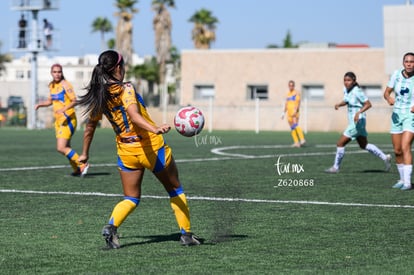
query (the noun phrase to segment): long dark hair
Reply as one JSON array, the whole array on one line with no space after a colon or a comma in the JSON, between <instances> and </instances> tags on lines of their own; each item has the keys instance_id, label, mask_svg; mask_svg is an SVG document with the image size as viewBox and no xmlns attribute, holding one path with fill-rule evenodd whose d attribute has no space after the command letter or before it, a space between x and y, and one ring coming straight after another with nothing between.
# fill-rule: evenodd
<instances>
[{"instance_id":1,"label":"long dark hair","mask_svg":"<svg viewBox=\"0 0 414 275\"><path fill-rule=\"evenodd\" d=\"M87 92L85 95L81 96L78 105L87 107L83 114L93 118L108 111L107 101L112 97L108 92L109 85L118 84L122 84L122 80L116 79L113 75L114 69L119 65L123 65L123 56L117 52L112 50L108 50L101 53L98 59L98 64L94 67L90 81L86 88Z\"/></svg>"},{"instance_id":2,"label":"long dark hair","mask_svg":"<svg viewBox=\"0 0 414 275\"><path fill-rule=\"evenodd\" d=\"M344 78L347 77L351 78L353 80L354 84L351 88L346 91L349 92L355 87L355 86L360 87L359 83L355 80L357 79L355 73L351 72L346 72L344 76Z\"/></svg>"}]
</instances>

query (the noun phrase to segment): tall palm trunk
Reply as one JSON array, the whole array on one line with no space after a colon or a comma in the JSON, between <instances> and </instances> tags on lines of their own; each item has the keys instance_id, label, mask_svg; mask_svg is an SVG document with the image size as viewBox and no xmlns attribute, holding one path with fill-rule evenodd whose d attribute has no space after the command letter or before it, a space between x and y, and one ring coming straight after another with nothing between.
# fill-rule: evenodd
<instances>
[{"instance_id":1,"label":"tall palm trunk","mask_svg":"<svg viewBox=\"0 0 414 275\"><path fill-rule=\"evenodd\" d=\"M160 85L164 84L166 80L166 63L171 59L170 50L172 45L171 38L171 33L172 25L171 18L170 14L164 5L161 5L159 9L156 11L156 15L154 18L153 23L155 34L155 44L157 57L157 61L159 65L159 75Z\"/></svg>"},{"instance_id":2,"label":"tall palm trunk","mask_svg":"<svg viewBox=\"0 0 414 275\"><path fill-rule=\"evenodd\" d=\"M125 11L121 11L119 14L119 18L116 31L116 36L115 47L123 56L127 69L131 65L133 52L132 45L132 41L133 27L132 22L133 14L129 13Z\"/></svg>"}]
</instances>

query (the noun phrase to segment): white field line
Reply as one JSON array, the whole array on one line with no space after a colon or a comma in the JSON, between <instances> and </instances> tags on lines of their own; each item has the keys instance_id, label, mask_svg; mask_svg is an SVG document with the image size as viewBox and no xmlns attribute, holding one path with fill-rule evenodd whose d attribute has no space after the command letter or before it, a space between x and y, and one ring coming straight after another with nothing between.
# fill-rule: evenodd
<instances>
[{"instance_id":1,"label":"white field line","mask_svg":"<svg viewBox=\"0 0 414 275\"><path fill-rule=\"evenodd\" d=\"M207 158L189 159L176 160L176 162L192 162L215 161L235 159L249 159L268 158L280 156L285 156L295 157L300 156L304 157L309 156L332 155L336 152L292 153L286 154L261 155L257 156L252 155L236 154L225 152L229 150L266 148L270 149L283 148L287 148L291 146L274 145L264 146L233 146L216 148L211 150L212 153L226 157ZM365 207L394 208L414 208L412 205L396 205L376 204L354 203L331 202L313 201L278 200L243 199L239 198L226 198L210 197L188 196L188 199L194 200L213 201L239 202L256 203L268 203L291 204L322 205L342 206ZM8 189L0 189L0 193L15 193L36 194L59 195L90 196L121 197L121 194L108 194L97 192L72 192L50 191L37 191ZM65 165L55 165L53 166L19 167L15 168L0 168L0 171L21 171L28 170L51 169L60 169L70 167ZM150 196L141 196L144 198L163 199L167 199L167 196ZM96 167L116 166L116 164L92 164ZM347 154L354 154L367 153L363 150L357 151L348 151ZM319 147L330 147L333 145L322 145Z\"/></svg>"},{"instance_id":2,"label":"white field line","mask_svg":"<svg viewBox=\"0 0 414 275\"><path fill-rule=\"evenodd\" d=\"M221 156L221 157L202 158L186 159L177 159L176 162L179 163L193 162L216 161L228 160L237 159L253 159L276 158L280 156L285 157L304 157L311 156L334 155L335 153L335 149L330 152L317 152L299 153L301 152L293 153L276 154L262 155L248 155L244 154L232 153L226 152L228 151L242 149L267 149L290 148L290 145L264 145L262 146L252 145L250 146L236 146L220 147L212 149L211 152L214 154ZM0 172L18 171L39 170L58 169L62 169L70 167L69 165L53 165L51 166L40 166L22 167L0 168ZM97 163L92 163L91 166L96 167L115 167L117 163L112 163L101 164ZM347 150L346 154L356 154L367 153L367 151L361 150L355 150L351 151ZM330 147L335 148L335 145L317 145L316 147L324 148L325 147ZM349 145L346 147L357 147L357 145ZM381 147L385 147L388 145L381 145ZM294 150L301 150L296 148L291 149Z\"/></svg>"},{"instance_id":3,"label":"white field line","mask_svg":"<svg viewBox=\"0 0 414 275\"><path fill-rule=\"evenodd\" d=\"M215 197L187 196L188 200L209 201L234 202L259 203L291 204L316 205L340 206L357 207L365 207L388 208L414 208L414 205L397 205L377 204L355 203L334 202L312 201L283 200L273 200L251 199ZM88 196L111 197L122 197L122 194L110 194L98 192L73 192L51 191L18 190L16 189L0 189L0 193L18 193L27 194L50 195L60 195L83 196ZM160 199L168 199L168 196L156 196L146 195L141 198Z\"/></svg>"}]
</instances>

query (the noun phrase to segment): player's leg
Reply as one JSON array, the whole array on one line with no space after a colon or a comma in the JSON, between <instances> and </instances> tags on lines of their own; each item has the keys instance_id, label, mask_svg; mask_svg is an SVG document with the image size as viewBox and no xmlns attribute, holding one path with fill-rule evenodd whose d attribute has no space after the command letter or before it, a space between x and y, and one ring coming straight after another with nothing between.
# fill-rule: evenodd
<instances>
[{"instance_id":1,"label":"player's leg","mask_svg":"<svg viewBox=\"0 0 414 275\"><path fill-rule=\"evenodd\" d=\"M102 234L104 237L108 248L115 248L115 249L120 247L119 239L117 233L118 228L125 220L135 209L139 205L140 201L141 191L141 186L144 173L144 168L133 169L127 168L124 164L123 160L127 158L135 158L135 156L126 156L118 158L118 163L119 169L123 190L124 195L124 199L115 205L113 209L107 225L103 226Z\"/></svg>"},{"instance_id":2,"label":"player's leg","mask_svg":"<svg viewBox=\"0 0 414 275\"><path fill-rule=\"evenodd\" d=\"M72 137L75 132L76 127L77 123L76 117L71 117L67 116L65 122L60 124L58 122L55 126L56 135L57 143L57 151L62 154L68 159L73 170L72 176L84 176L87 172L89 167L89 163L83 164L78 161L79 156L76 151L71 148L70 142Z\"/></svg>"},{"instance_id":3,"label":"player's leg","mask_svg":"<svg viewBox=\"0 0 414 275\"><path fill-rule=\"evenodd\" d=\"M375 156L379 157L380 159L384 161L386 171L389 171L391 164L390 165L391 156L386 154L374 144L368 143L367 137L365 136L359 136L358 138L357 136L357 141L361 149L367 150L367 151Z\"/></svg>"},{"instance_id":4,"label":"player's leg","mask_svg":"<svg viewBox=\"0 0 414 275\"><path fill-rule=\"evenodd\" d=\"M325 172L330 173L338 173L340 168L340 166L345 155L345 147L351 140L351 138L343 134L339 139L337 142L336 155L335 153L334 163L332 167L328 168Z\"/></svg>"},{"instance_id":5,"label":"player's leg","mask_svg":"<svg viewBox=\"0 0 414 275\"><path fill-rule=\"evenodd\" d=\"M153 172L157 179L162 183L170 198L170 204L173 211L182 236L180 239L182 245L200 245L200 240L196 236L192 234L191 229L190 214L186 196L179 180L179 173L175 162L172 156L171 149L166 145L157 152L157 165L154 166Z\"/></svg>"},{"instance_id":6,"label":"player's leg","mask_svg":"<svg viewBox=\"0 0 414 275\"><path fill-rule=\"evenodd\" d=\"M297 125L295 129L299 139L300 145L304 145L306 142L303 131L299 125L299 115L296 115L295 117L295 121L296 125Z\"/></svg>"},{"instance_id":7,"label":"player's leg","mask_svg":"<svg viewBox=\"0 0 414 275\"><path fill-rule=\"evenodd\" d=\"M296 130L296 129L298 126L298 125L294 116L288 116L288 121L291 131L291 135L294 143L293 143L292 147L300 147L300 144L298 134Z\"/></svg>"},{"instance_id":8,"label":"player's leg","mask_svg":"<svg viewBox=\"0 0 414 275\"><path fill-rule=\"evenodd\" d=\"M68 159L71 166L74 172L74 173L78 172L78 164L77 160L79 156L70 146L70 142L71 141L66 138L61 137L57 137L57 142L56 149L59 153L63 155Z\"/></svg>"},{"instance_id":9,"label":"player's leg","mask_svg":"<svg viewBox=\"0 0 414 275\"><path fill-rule=\"evenodd\" d=\"M414 136L414 133L409 131L404 131L402 135L401 143L401 147L403 156L403 172L404 186L401 187L401 190L408 190L412 188L411 182L412 166L412 155L411 148Z\"/></svg>"},{"instance_id":10,"label":"player's leg","mask_svg":"<svg viewBox=\"0 0 414 275\"><path fill-rule=\"evenodd\" d=\"M395 157L396 167L397 165L397 170L399 174L399 179L393 186L393 188L397 188L398 189L402 187L404 183L404 163L402 147L402 133L392 133L391 136L392 143Z\"/></svg>"}]
</instances>

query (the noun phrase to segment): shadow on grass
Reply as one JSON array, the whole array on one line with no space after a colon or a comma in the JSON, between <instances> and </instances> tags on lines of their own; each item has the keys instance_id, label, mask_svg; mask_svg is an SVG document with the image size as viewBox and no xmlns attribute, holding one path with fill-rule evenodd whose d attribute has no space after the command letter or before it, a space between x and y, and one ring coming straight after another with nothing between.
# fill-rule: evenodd
<instances>
[{"instance_id":1,"label":"shadow on grass","mask_svg":"<svg viewBox=\"0 0 414 275\"><path fill-rule=\"evenodd\" d=\"M379 169L369 169L365 170L362 170L361 173L389 173L389 172Z\"/></svg>"},{"instance_id":2,"label":"shadow on grass","mask_svg":"<svg viewBox=\"0 0 414 275\"><path fill-rule=\"evenodd\" d=\"M158 235L140 236L120 237L120 240L124 240L134 238L143 238L148 240L138 242L126 243L122 245L121 244L121 248L124 248L137 245L141 245L145 244L156 243L176 241L178 242L180 239L181 234L177 233L173 233L175 234L163 235ZM215 245L219 243L226 242L234 241L244 239L248 237L247 235L237 235L231 234L233 235L225 235L217 236L212 240L207 241L206 239L198 237L202 245Z\"/></svg>"},{"instance_id":3,"label":"shadow on grass","mask_svg":"<svg viewBox=\"0 0 414 275\"><path fill-rule=\"evenodd\" d=\"M84 178L92 178L100 176L107 176L112 174L108 172L97 172L95 173L89 173L84 176Z\"/></svg>"}]
</instances>

